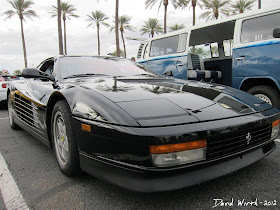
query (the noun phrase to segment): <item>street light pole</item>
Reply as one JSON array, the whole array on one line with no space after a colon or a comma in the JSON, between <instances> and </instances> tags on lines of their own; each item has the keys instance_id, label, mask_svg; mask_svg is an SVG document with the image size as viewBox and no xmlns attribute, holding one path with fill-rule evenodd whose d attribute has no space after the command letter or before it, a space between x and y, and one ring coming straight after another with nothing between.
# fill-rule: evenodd
<instances>
[{"instance_id":1,"label":"street light pole","mask_svg":"<svg viewBox=\"0 0 280 210\"><path fill-rule=\"evenodd\" d=\"M261 0L258 0L258 9L261 9Z\"/></svg>"}]
</instances>

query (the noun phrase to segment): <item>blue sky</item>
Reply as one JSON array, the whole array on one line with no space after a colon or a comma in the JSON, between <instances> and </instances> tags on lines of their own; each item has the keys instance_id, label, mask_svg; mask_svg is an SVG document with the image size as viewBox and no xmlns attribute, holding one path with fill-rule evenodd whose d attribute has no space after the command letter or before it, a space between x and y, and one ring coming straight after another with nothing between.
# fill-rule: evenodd
<instances>
[{"instance_id":1,"label":"blue sky","mask_svg":"<svg viewBox=\"0 0 280 210\"><path fill-rule=\"evenodd\" d=\"M24 28L27 50L28 67L35 67L43 60L47 58L58 54L57 27L57 22L56 18L51 18L49 13L52 9L52 5L56 4L57 0L32 0L35 4L31 7L39 14L40 18L34 18L33 21L28 19L24 24ZM85 0L81 1L77 0L68 0L68 2L76 6L77 10L76 14L80 16L79 18L71 18L71 20L67 20L67 47L68 54L77 55L97 55L97 37L96 28L88 27L87 16L91 11L100 10L104 12L110 19L106 22L112 26L115 6L115 0L105 0ZM20 30L20 23L19 18L15 16L11 19L4 20L5 16L0 16L0 70L6 69L12 72L17 69L23 69L24 65L22 45ZM156 4L152 10L146 9L144 4L145 0L120 0L120 15L127 15L132 17L131 25L137 28L135 32L126 32L124 37L134 37L149 38L145 35L141 36L139 31L144 22L150 17L159 19L163 25L163 7L158 11L158 4ZM175 23L183 24L187 26L192 26L192 11L187 8L183 10L179 9L175 11L172 5L168 6L168 24L169 26ZM109 28L102 27L100 32L101 38L101 55L107 55L115 50L115 42L114 33L109 31ZM127 52L128 58L136 56L139 44L137 41L126 40ZM280 0L262 0L262 8L276 7L280 5ZM1 0L1 13L11 8L7 0ZM201 11L197 6L197 25L206 21L199 18ZM252 9L257 9L257 5Z\"/></svg>"}]
</instances>

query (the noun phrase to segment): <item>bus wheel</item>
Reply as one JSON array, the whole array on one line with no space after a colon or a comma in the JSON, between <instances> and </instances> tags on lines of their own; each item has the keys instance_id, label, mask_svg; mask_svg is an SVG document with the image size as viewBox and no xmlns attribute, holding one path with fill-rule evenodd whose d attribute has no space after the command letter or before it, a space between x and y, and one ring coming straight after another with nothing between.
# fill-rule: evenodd
<instances>
[{"instance_id":1,"label":"bus wheel","mask_svg":"<svg viewBox=\"0 0 280 210\"><path fill-rule=\"evenodd\" d=\"M272 87L271 86L259 85L261 86L257 86L253 87L247 91L249 93L257 97L270 104L279 109L280 109L280 99L279 92Z\"/></svg>"}]
</instances>

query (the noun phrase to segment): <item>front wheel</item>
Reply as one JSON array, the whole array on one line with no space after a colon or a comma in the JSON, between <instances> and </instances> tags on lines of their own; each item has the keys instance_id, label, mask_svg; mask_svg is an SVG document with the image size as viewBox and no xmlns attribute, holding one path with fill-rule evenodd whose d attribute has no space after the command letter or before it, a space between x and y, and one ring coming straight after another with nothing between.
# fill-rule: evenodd
<instances>
[{"instance_id":1,"label":"front wheel","mask_svg":"<svg viewBox=\"0 0 280 210\"><path fill-rule=\"evenodd\" d=\"M278 91L274 88L269 86L261 85L259 86L257 86L253 87L247 91L249 93L257 97L270 104L279 109L280 109L280 96Z\"/></svg>"},{"instance_id":2,"label":"front wheel","mask_svg":"<svg viewBox=\"0 0 280 210\"><path fill-rule=\"evenodd\" d=\"M58 101L55 105L52 114L52 136L56 157L60 169L65 175L70 176L78 174L80 172L78 148L76 140L72 117L71 112L68 105L66 101Z\"/></svg>"},{"instance_id":3,"label":"front wheel","mask_svg":"<svg viewBox=\"0 0 280 210\"><path fill-rule=\"evenodd\" d=\"M13 115L13 110L11 98L11 94L9 94L8 97L8 104L7 102L8 110L9 122L10 126L13 130L17 130L21 128L15 123Z\"/></svg>"}]
</instances>

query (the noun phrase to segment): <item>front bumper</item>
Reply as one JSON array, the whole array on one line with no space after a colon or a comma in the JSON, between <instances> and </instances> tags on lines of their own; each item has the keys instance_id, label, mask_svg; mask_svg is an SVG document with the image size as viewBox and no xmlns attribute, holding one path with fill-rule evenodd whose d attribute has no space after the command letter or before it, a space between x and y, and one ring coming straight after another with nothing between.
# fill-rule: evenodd
<instances>
[{"instance_id":1,"label":"front bumper","mask_svg":"<svg viewBox=\"0 0 280 210\"><path fill-rule=\"evenodd\" d=\"M101 179L130 190L144 192L149 192L168 191L182 188L194 185L219 177L230 173L245 167L261 159L266 156L274 150L276 146L275 141L268 142L269 143L240 155L225 159L193 167L188 167L187 165L183 168L171 170L140 168L135 168L125 165L117 164L109 160L92 157L82 153L80 153L80 163L83 170Z\"/></svg>"}]
</instances>

